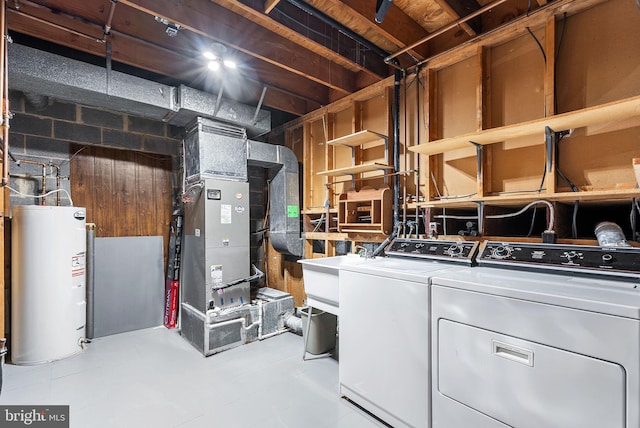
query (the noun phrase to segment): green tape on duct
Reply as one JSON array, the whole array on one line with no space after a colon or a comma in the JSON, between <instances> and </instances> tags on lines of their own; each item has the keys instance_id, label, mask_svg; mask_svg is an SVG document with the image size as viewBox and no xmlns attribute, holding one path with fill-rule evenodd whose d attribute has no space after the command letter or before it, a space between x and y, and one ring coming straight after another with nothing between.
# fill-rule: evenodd
<instances>
[{"instance_id":1,"label":"green tape on duct","mask_svg":"<svg viewBox=\"0 0 640 428\"><path fill-rule=\"evenodd\" d=\"M287 217L290 218L295 218L299 217L299 209L298 205L288 205L287 208Z\"/></svg>"}]
</instances>

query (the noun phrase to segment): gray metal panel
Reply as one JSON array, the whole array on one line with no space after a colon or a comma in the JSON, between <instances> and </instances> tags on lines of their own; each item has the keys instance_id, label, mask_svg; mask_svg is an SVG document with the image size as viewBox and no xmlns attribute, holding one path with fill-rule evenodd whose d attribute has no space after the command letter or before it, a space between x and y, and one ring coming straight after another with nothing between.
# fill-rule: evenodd
<instances>
[{"instance_id":1,"label":"gray metal panel","mask_svg":"<svg viewBox=\"0 0 640 428\"><path fill-rule=\"evenodd\" d=\"M245 278L250 277L250 230L249 183L241 182L206 179L203 194L205 201L205 228L202 232L206 241L205 256L205 276L207 292L215 285L211 271L214 266L222 266L222 284ZM227 307L249 302L249 284L245 282L224 290L223 294L213 293L207 298L214 300L216 307ZM220 200L208 199L207 194L209 190L220 191Z\"/></svg>"},{"instance_id":2,"label":"gray metal panel","mask_svg":"<svg viewBox=\"0 0 640 428\"><path fill-rule=\"evenodd\" d=\"M82 62L17 44L10 44L8 49L9 67L9 77L12 89L54 97L59 99L107 108L159 120L178 108L175 106L176 88L111 70L107 80L107 72L105 68Z\"/></svg>"},{"instance_id":3,"label":"gray metal panel","mask_svg":"<svg viewBox=\"0 0 640 428\"><path fill-rule=\"evenodd\" d=\"M95 238L95 245L94 336L98 337L161 325L163 321L164 291L163 240L161 236L143 237Z\"/></svg>"},{"instance_id":4,"label":"gray metal panel","mask_svg":"<svg viewBox=\"0 0 640 428\"><path fill-rule=\"evenodd\" d=\"M185 143L185 166L187 179L190 180L208 177L213 177L231 180L246 181L248 176L247 171L246 146L246 134L244 129L225 124L205 118L198 117L194 122L189 125L187 137Z\"/></svg>"},{"instance_id":5,"label":"gray metal panel","mask_svg":"<svg viewBox=\"0 0 640 428\"><path fill-rule=\"evenodd\" d=\"M185 214L185 220L183 232L184 239L183 244L183 253L181 263L181 301L189 304L198 310L202 311L206 310L205 268L204 264L205 254L205 241L200 231L205 229L204 225L205 223L204 198L200 198L202 188L198 186L193 186L187 193L191 202L184 204Z\"/></svg>"},{"instance_id":6,"label":"gray metal panel","mask_svg":"<svg viewBox=\"0 0 640 428\"><path fill-rule=\"evenodd\" d=\"M205 179L202 186L194 185L188 193L189 202L185 204L184 253L182 275L182 301L190 304L199 311L206 312L210 300L214 300L215 305L219 307L228 307L250 302L249 284L245 282L226 289L220 294L212 292L212 287L219 283L223 284L250 276L249 183L245 182ZM214 275L221 272L211 272L220 266L222 276L215 285Z\"/></svg>"},{"instance_id":7,"label":"gray metal panel","mask_svg":"<svg viewBox=\"0 0 640 428\"><path fill-rule=\"evenodd\" d=\"M181 306L181 335L197 349L204 354L205 340L204 315L189 305L183 303Z\"/></svg>"}]
</instances>

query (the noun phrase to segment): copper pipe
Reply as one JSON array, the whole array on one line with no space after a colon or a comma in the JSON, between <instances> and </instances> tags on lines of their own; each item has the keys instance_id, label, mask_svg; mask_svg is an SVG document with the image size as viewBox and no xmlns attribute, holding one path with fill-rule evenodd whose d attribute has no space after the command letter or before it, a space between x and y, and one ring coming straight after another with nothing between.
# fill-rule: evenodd
<instances>
[{"instance_id":1,"label":"copper pipe","mask_svg":"<svg viewBox=\"0 0 640 428\"><path fill-rule=\"evenodd\" d=\"M22 163L28 164L37 165L41 166L43 168L42 179L42 190L41 194L44 195L46 194L46 181L47 173L46 169L49 164L30 160L19 159L15 162L19 165ZM41 205L46 205L46 198L43 197L42 200Z\"/></svg>"},{"instance_id":2,"label":"copper pipe","mask_svg":"<svg viewBox=\"0 0 640 428\"><path fill-rule=\"evenodd\" d=\"M385 58L385 63L390 64L391 60L402 54L407 52L424 43L452 29L457 27L461 24L472 19L493 8L507 1L508 0L497 0L477 10L468 15L457 20L448 25L445 26L412 44L396 52Z\"/></svg>"},{"instance_id":3,"label":"copper pipe","mask_svg":"<svg viewBox=\"0 0 640 428\"><path fill-rule=\"evenodd\" d=\"M51 167L56 168L56 190L60 190L61 186L61 179L60 172L61 168L60 165L52 164L54 163L49 163L50 168ZM57 192L56 193L56 198L57 206L61 206L61 192L59 191Z\"/></svg>"}]
</instances>

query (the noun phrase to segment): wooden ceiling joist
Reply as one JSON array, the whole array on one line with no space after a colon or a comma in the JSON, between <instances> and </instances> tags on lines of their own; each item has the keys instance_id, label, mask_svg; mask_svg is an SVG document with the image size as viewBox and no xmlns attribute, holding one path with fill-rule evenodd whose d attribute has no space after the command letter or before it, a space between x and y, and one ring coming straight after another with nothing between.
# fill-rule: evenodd
<instances>
[{"instance_id":1,"label":"wooden ceiling joist","mask_svg":"<svg viewBox=\"0 0 640 428\"><path fill-rule=\"evenodd\" d=\"M242 2L238 0L212 0L217 4L243 16L268 30L281 35L305 48L325 57L342 66L354 72L362 72L369 75L378 80L384 76L380 76L372 71L348 59L328 48L310 39L278 22L266 15L279 3L277 1L268 12L263 13L251 5L258 4L259 0L246 1Z\"/></svg>"},{"instance_id":2,"label":"wooden ceiling joist","mask_svg":"<svg viewBox=\"0 0 640 428\"><path fill-rule=\"evenodd\" d=\"M201 64L192 58L184 56L170 50L112 30L109 41L112 45L112 60L185 81L197 80ZM83 24L83 34L78 31L70 31L60 24L54 24L35 16L19 11L8 9L9 28L20 33L39 37L52 42L94 55L102 57L106 56L106 45L97 41L100 37L92 38L91 35L102 31L98 28L90 24ZM307 99L282 90L275 86L266 85L270 88L264 101L265 106L298 115L307 113L320 106L322 102L311 99ZM189 75L185 75L185 69L192 71ZM252 84L263 83L252 80ZM65 20L64 16L58 15L60 19ZM25 8L23 3L21 10Z\"/></svg>"},{"instance_id":3,"label":"wooden ceiling joist","mask_svg":"<svg viewBox=\"0 0 640 428\"><path fill-rule=\"evenodd\" d=\"M183 1L178 9L171 0L119 0L119 3L144 12L152 16L159 16L169 20L193 32L220 42L231 48L273 64L283 69L300 75L331 88L348 94L355 90L355 74L330 60L298 45L286 38L271 32L247 19L233 13L226 9L207 0L197 0Z\"/></svg>"}]
</instances>

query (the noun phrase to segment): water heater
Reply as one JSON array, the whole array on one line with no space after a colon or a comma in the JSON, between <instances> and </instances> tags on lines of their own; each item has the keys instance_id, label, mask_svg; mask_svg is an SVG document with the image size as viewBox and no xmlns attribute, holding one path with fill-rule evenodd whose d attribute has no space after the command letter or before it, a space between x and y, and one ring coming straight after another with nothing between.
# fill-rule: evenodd
<instances>
[{"instance_id":1,"label":"water heater","mask_svg":"<svg viewBox=\"0 0 640 428\"><path fill-rule=\"evenodd\" d=\"M85 266L86 254L86 209L76 207L37 206L14 206L13 210L12 231L12 274L11 349L12 361L16 364L37 364L53 361L81 352L80 340L85 336L86 310Z\"/></svg>"}]
</instances>

